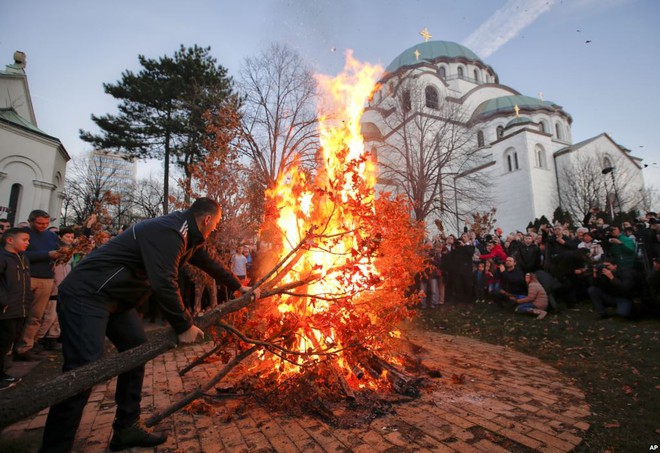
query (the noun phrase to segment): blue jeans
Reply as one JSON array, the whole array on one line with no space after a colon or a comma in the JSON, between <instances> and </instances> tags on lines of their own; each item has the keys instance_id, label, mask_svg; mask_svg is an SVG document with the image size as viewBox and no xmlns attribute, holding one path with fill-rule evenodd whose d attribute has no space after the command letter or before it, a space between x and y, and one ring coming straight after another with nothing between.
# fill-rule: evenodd
<instances>
[{"instance_id":1,"label":"blue jeans","mask_svg":"<svg viewBox=\"0 0 660 453\"><path fill-rule=\"evenodd\" d=\"M515 312L520 313L528 313L532 311L532 310L536 308L534 304L532 302L528 302L526 303L518 304L516 308L515 307ZM522 297L517 297L520 298Z\"/></svg>"},{"instance_id":2,"label":"blue jeans","mask_svg":"<svg viewBox=\"0 0 660 453\"><path fill-rule=\"evenodd\" d=\"M106 335L120 353L147 342L142 322L135 309L113 314L102 303L90 301L61 292L58 299L57 310L61 329L62 346L64 358L63 372L69 371L98 360L103 356ZM71 452L84 407L91 393L91 388L51 407L47 418L40 452ZM118 376L115 397L117 409L113 428L118 430L132 425L139 419L144 369L142 365Z\"/></svg>"},{"instance_id":3,"label":"blue jeans","mask_svg":"<svg viewBox=\"0 0 660 453\"><path fill-rule=\"evenodd\" d=\"M600 288L595 286L588 287L588 293L597 314L601 315L606 313L606 306L616 307L616 312L619 316L626 317L630 317L633 309L633 303L632 299L621 297L612 296Z\"/></svg>"}]
</instances>

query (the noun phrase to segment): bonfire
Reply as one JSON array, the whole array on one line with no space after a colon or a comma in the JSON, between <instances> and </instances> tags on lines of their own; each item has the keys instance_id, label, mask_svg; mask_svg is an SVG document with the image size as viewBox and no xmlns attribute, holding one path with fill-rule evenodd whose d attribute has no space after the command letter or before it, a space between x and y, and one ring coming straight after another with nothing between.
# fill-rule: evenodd
<instances>
[{"instance_id":1,"label":"bonfire","mask_svg":"<svg viewBox=\"0 0 660 453\"><path fill-rule=\"evenodd\" d=\"M262 259L260 286L268 288L284 285L294 287L228 316L213 331L218 348L213 352L228 360L238 354L255 351L244 379L231 391L249 392L274 407L290 411L311 410L337 421L328 404L341 399L374 401L369 395L394 392L415 397L419 391L420 379L406 373L399 324L413 314L419 295L412 287L415 274L423 268L420 246L423 242L423 228L410 219L408 206L402 199L375 192L377 168L373 156L364 149L359 122L365 104L376 88L380 67L358 63L349 52L344 72L335 78L319 76L318 81L325 95L322 108L327 114L319 118L321 146L318 152L318 166L313 173L296 167L283 176L266 194L266 217L261 238L267 245L267 259Z\"/></svg>"}]
</instances>

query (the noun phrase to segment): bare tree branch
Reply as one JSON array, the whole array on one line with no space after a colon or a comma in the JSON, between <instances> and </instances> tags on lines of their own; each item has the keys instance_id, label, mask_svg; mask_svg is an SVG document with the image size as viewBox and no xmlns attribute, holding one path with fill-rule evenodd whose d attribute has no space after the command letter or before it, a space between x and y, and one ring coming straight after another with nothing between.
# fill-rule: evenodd
<instances>
[{"instance_id":1,"label":"bare tree branch","mask_svg":"<svg viewBox=\"0 0 660 453\"><path fill-rule=\"evenodd\" d=\"M295 51L284 45L275 44L255 58L246 59L240 73L239 85L245 96L243 113L243 140L242 153L251 160L257 173L257 177L264 187L272 187L277 179L282 175L297 161L304 166L313 163L314 154L317 148L317 133L316 129L317 117L314 107L314 98L316 94L316 86L312 72Z\"/></svg>"}]
</instances>

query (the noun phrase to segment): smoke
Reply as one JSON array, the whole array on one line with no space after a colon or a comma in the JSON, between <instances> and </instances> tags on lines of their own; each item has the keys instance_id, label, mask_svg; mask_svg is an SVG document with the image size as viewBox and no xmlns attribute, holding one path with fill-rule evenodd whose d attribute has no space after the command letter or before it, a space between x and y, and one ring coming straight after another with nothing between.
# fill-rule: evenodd
<instances>
[{"instance_id":1,"label":"smoke","mask_svg":"<svg viewBox=\"0 0 660 453\"><path fill-rule=\"evenodd\" d=\"M514 37L522 30L532 23L542 14L550 9L557 0L509 0L504 6L497 11L462 43L482 58L488 57Z\"/></svg>"}]
</instances>

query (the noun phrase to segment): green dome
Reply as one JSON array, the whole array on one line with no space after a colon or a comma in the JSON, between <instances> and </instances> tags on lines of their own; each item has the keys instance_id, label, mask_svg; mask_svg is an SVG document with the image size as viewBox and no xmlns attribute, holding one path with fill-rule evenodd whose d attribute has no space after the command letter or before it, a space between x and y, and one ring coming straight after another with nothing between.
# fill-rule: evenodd
<instances>
[{"instance_id":1,"label":"green dome","mask_svg":"<svg viewBox=\"0 0 660 453\"><path fill-rule=\"evenodd\" d=\"M533 123L533 121L531 118L524 116L520 116L514 118L506 124L506 128L516 125L519 125Z\"/></svg>"},{"instance_id":2,"label":"green dome","mask_svg":"<svg viewBox=\"0 0 660 453\"><path fill-rule=\"evenodd\" d=\"M469 49L457 43L446 41L429 41L418 44L407 49L394 59L386 68L386 72L394 72L402 67L416 65L425 62L432 62L437 59L444 58L448 59L461 58L479 62L483 64L482 60L473 52ZM416 58L415 53L416 49L419 53L419 59Z\"/></svg>"},{"instance_id":3,"label":"green dome","mask_svg":"<svg viewBox=\"0 0 660 453\"><path fill-rule=\"evenodd\" d=\"M533 111L542 109L554 111L561 110L561 107L554 103L523 95L512 95L508 96L504 96L488 100L481 103L475 110L472 116L473 120L479 117L487 117L497 113L514 112L516 104L520 110Z\"/></svg>"}]
</instances>

